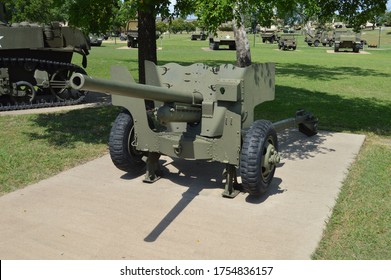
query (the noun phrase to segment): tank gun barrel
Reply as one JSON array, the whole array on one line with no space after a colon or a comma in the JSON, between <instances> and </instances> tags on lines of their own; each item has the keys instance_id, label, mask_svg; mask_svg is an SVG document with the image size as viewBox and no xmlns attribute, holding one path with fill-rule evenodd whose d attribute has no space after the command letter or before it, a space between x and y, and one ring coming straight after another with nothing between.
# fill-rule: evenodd
<instances>
[{"instance_id":1,"label":"tank gun barrel","mask_svg":"<svg viewBox=\"0 0 391 280\"><path fill-rule=\"evenodd\" d=\"M71 87L77 90L84 90L100 92L123 96L165 102L177 102L189 104L201 104L203 100L202 94L198 92L193 92L193 93L177 91L163 87L139 84L130 82L128 83L106 80L107 79L94 78L78 73L72 75L70 81Z\"/></svg>"}]
</instances>

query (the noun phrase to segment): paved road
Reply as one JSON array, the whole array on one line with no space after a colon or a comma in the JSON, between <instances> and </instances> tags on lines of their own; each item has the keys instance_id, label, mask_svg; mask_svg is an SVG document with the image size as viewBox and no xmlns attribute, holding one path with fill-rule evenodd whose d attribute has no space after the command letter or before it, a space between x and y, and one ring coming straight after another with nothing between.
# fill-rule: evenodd
<instances>
[{"instance_id":1,"label":"paved road","mask_svg":"<svg viewBox=\"0 0 391 280\"><path fill-rule=\"evenodd\" d=\"M153 184L142 184L142 177L132 177L116 169L112 164L108 155L0 198L0 259L309 259L316 247L348 169L364 141L364 135L322 132L309 139L297 132L290 131L280 137L283 159L281 165L277 170L269 192L260 198L253 198L243 193L233 199L221 198L223 187L221 180L222 164L201 161L174 160L164 157L161 161L165 170L166 177Z\"/></svg>"}]
</instances>

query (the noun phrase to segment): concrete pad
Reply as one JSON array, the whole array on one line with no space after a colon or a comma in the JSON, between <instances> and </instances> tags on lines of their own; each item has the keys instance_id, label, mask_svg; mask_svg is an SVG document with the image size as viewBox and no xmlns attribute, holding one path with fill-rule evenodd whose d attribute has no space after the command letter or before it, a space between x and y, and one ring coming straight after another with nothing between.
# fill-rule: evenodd
<instances>
[{"instance_id":1,"label":"concrete pad","mask_svg":"<svg viewBox=\"0 0 391 280\"><path fill-rule=\"evenodd\" d=\"M153 184L142 183L143 176L133 177L115 168L108 155L95 160L28 187L0 197L0 259L204 259L309 259L321 238L323 229L335 203L341 185L365 138L361 135L321 132L310 139L295 131L289 131L279 136L283 159L267 194L255 199L242 192L234 199L221 198L223 187L221 175L224 165L202 161L173 160L164 156L161 161L165 171L165 177Z\"/></svg>"}]
</instances>

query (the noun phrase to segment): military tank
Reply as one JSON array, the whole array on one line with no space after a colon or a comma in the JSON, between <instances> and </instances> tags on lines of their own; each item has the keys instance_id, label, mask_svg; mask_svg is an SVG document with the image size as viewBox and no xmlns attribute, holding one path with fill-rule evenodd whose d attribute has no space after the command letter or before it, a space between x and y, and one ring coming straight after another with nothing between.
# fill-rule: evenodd
<instances>
[{"instance_id":1,"label":"military tank","mask_svg":"<svg viewBox=\"0 0 391 280\"><path fill-rule=\"evenodd\" d=\"M61 26L58 22L42 25L25 22L8 24L6 20L6 13L4 4L0 3L0 111L26 109L78 104L83 100L87 92L74 90L69 85L69 79L73 73L86 73L84 69L87 65L87 58L90 48L89 40L79 29ZM74 52L82 56L82 67L71 63Z\"/></svg>"}]
</instances>

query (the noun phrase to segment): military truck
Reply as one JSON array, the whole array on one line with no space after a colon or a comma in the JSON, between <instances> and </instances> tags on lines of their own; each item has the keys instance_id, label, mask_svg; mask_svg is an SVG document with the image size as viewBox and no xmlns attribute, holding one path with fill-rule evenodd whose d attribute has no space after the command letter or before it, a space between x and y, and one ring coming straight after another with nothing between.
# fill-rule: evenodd
<instances>
[{"instance_id":1,"label":"military truck","mask_svg":"<svg viewBox=\"0 0 391 280\"><path fill-rule=\"evenodd\" d=\"M279 39L278 44L279 49L282 50L296 50L297 46L297 43L296 38L294 34L282 34Z\"/></svg>"},{"instance_id":2,"label":"military truck","mask_svg":"<svg viewBox=\"0 0 391 280\"><path fill-rule=\"evenodd\" d=\"M308 46L312 46L318 47L321 43L323 46L327 46L332 47L334 43L334 37L327 31L323 30L319 30L314 34L316 35L312 35L309 33L306 34L305 41L308 45Z\"/></svg>"},{"instance_id":3,"label":"military truck","mask_svg":"<svg viewBox=\"0 0 391 280\"><path fill-rule=\"evenodd\" d=\"M126 34L127 46L133 48L137 48L138 46L138 20L129 20L126 26ZM156 40L160 38L160 32L157 31L155 35L155 38Z\"/></svg>"},{"instance_id":4,"label":"military truck","mask_svg":"<svg viewBox=\"0 0 391 280\"><path fill-rule=\"evenodd\" d=\"M360 37L360 33L356 33L350 30L336 30L334 33L335 40L334 51L339 53L340 49L352 49L353 52L358 53L359 53L359 50L363 48L363 42L362 42Z\"/></svg>"},{"instance_id":5,"label":"military truck","mask_svg":"<svg viewBox=\"0 0 391 280\"><path fill-rule=\"evenodd\" d=\"M86 92L71 89L69 85L69 78L74 73L86 73L82 67L71 63L73 54L78 52L82 57L82 64L85 69L90 48L88 38L78 29L61 25L57 21L44 25L25 22L8 24L6 12L4 4L0 2L0 111L38 108L65 105L71 105L79 103L84 99Z\"/></svg>"},{"instance_id":6,"label":"military truck","mask_svg":"<svg viewBox=\"0 0 391 280\"><path fill-rule=\"evenodd\" d=\"M195 41L196 40L200 39L201 40L206 40L207 36L208 37L206 33L202 32L198 33L196 35L196 33L191 35L191 40Z\"/></svg>"},{"instance_id":7,"label":"military truck","mask_svg":"<svg viewBox=\"0 0 391 280\"><path fill-rule=\"evenodd\" d=\"M126 26L127 46L129 47L136 48L138 47L138 21L136 20L129 20Z\"/></svg>"},{"instance_id":8,"label":"military truck","mask_svg":"<svg viewBox=\"0 0 391 280\"><path fill-rule=\"evenodd\" d=\"M264 43L268 42L273 44L274 42L278 42L278 37L279 39L277 32L275 31L266 30L266 31L261 33L262 42Z\"/></svg>"},{"instance_id":9,"label":"military truck","mask_svg":"<svg viewBox=\"0 0 391 280\"><path fill-rule=\"evenodd\" d=\"M233 36L227 35L226 36L220 37L212 37L214 36L209 37L209 48L212 50L219 50L221 45L227 45L230 51L231 50L236 50L236 44L235 39Z\"/></svg>"}]
</instances>

